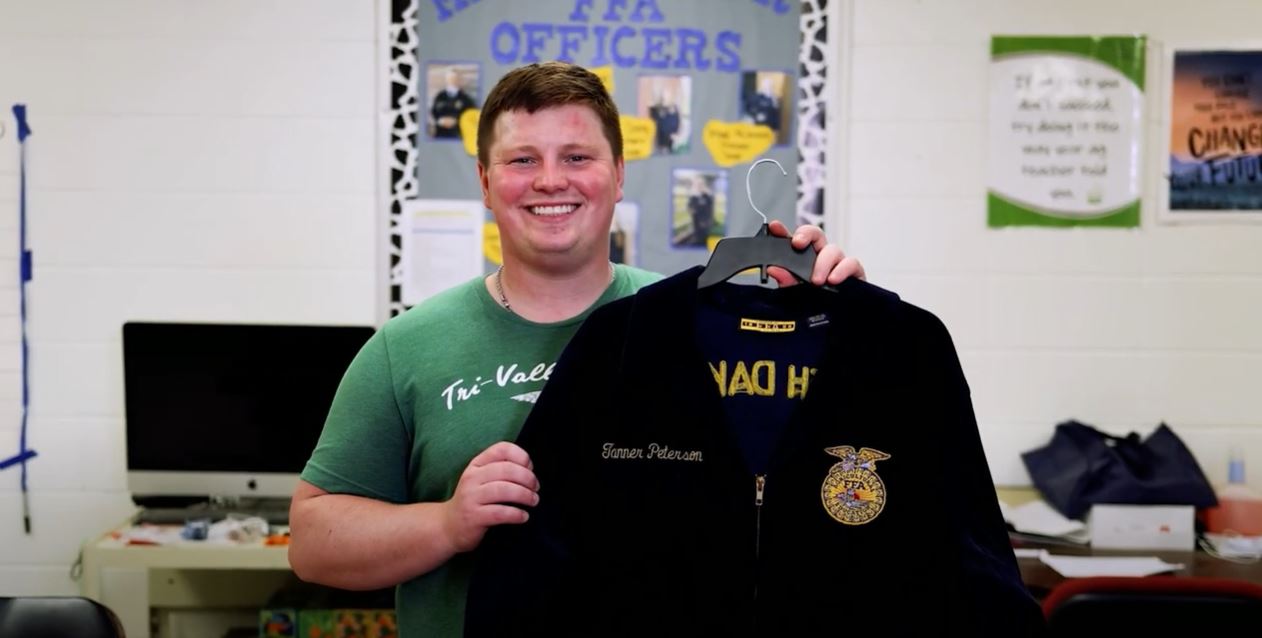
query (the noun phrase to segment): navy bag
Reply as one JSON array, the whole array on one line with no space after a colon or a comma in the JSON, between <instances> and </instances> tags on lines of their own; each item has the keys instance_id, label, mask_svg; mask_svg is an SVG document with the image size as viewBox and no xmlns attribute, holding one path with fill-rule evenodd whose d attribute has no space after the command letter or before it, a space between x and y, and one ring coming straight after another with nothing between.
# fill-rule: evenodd
<instances>
[{"instance_id":1,"label":"navy bag","mask_svg":"<svg viewBox=\"0 0 1262 638\"><path fill-rule=\"evenodd\" d=\"M1023 461L1035 485L1048 503L1066 517L1079 519L1096 503L1192 505L1198 508L1214 506L1217 502L1214 492L1194 457L1174 432L1163 423L1144 441L1134 431L1125 437L1112 436L1073 420L1058 424L1049 445L1022 454Z\"/></svg>"}]
</instances>

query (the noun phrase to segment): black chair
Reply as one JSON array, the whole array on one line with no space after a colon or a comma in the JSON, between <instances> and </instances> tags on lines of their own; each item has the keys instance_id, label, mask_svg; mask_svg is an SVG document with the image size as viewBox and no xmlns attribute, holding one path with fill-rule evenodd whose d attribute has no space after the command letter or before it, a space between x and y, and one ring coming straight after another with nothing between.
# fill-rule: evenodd
<instances>
[{"instance_id":1,"label":"black chair","mask_svg":"<svg viewBox=\"0 0 1262 638\"><path fill-rule=\"evenodd\" d=\"M1053 588L1042 602L1050 636L1073 636L1096 635L1108 628L1121 628L1130 636L1169 636L1216 635L1220 632L1243 630L1253 632L1262 628L1262 585L1236 580L1198 577L1155 576L1142 578L1100 577L1070 579Z\"/></svg>"},{"instance_id":2,"label":"black chair","mask_svg":"<svg viewBox=\"0 0 1262 638\"><path fill-rule=\"evenodd\" d=\"M0 638L125 638L121 623L112 611L96 601L80 597L35 596L27 597L0 598Z\"/></svg>"}]
</instances>

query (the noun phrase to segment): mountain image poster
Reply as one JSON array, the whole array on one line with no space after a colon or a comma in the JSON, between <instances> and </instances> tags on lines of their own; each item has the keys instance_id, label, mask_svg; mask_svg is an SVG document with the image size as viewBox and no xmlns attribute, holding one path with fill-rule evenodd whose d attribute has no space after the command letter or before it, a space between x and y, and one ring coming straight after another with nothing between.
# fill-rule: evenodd
<instances>
[{"instance_id":1,"label":"mountain image poster","mask_svg":"<svg viewBox=\"0 0 1262 638\"><path fill-rule=\"evenodd\" d=\"M1168 178L1162 186L1161 220L1167 222L1227 220L1262 220L1262 46L1253 50L1221 48L1174 48L1171 52L1171 80L1169 86Z\"/></svg>"}]
</instances>

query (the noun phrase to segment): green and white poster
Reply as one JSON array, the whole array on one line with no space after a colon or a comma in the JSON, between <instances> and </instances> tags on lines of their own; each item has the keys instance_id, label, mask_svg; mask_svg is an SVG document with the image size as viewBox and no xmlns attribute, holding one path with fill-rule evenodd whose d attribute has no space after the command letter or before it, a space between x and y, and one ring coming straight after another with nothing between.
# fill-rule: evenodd
<instances>
[{"instance_id":1,"label":"green and white poster","mask_svg":"<svg viewBox=\"0 0 1262 638\"><path fill-rule=\"evenodd\" d=\"M990 84L990 143L988 181L988 226L1085 226L1136 227L1140 223L1141 151L1146 42L1144 36L1070 37L1037 36L996 36L992 38Z\"/></svg>"}]
</instances>

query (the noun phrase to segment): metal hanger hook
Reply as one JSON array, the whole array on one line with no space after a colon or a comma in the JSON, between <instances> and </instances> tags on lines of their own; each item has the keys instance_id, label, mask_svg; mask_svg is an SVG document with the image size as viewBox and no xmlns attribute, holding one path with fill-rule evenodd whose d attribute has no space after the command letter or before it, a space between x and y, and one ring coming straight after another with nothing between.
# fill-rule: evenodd
<instances>
[{"instance_id":1,"label":"metal hanger hook","mask_svg":"<svg viewBox=\"0 0 1262 638\"><path fill-rule=\"evenodd\" d=\"M749 168L747 174L746 185L747 197L751 207L762 219L764 225L769 223L766 215L757 207L752 196L751 183L751 177L754 170L759 165L767 162L774 163L780 170L783 176L787 176L787 172L777 160L770 158L763 158L754 162Z\"/></svg>"}]
</instances>

